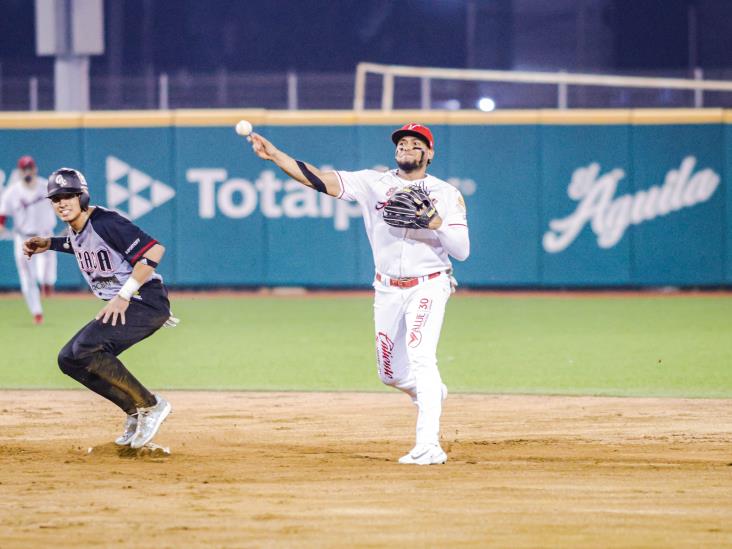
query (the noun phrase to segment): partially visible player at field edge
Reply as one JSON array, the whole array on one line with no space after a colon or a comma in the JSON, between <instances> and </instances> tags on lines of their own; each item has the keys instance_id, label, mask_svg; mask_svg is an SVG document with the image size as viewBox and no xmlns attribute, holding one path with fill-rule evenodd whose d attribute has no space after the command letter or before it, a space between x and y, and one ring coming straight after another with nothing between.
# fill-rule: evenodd
<instances>
[{"instance_id":1,"label":"partially visible player at field edge","mask_svg":"<svg viewBox=\"0 0 732 549\"><path fill-rule=\"evenodd\" d=\"M94 294L107 302L92 321L87 324L63 347L58 356L58 365L63 372L121 408L126 414L123 434L115 441L118 445L139 448L150 442L171 410L171 404L161 396L153 394L134 377L117 357L128 348L151 335L164 325L176 322L171 315L167 292L161 276L154 271L164 254L164 247L129 221L116 213L97 206L90 207L87 183L80 171L62 167L49 176L47 194L59 218L69 226L68 236L51 238L33 237L24 242L24 253L29 257L48 250L75 254L80 269Z\"/></svg>"},{"instance_id":2,"label":"partially visible player at field edge","mask_svg":"<svg viewBox=\"0 0 732 549\"><path fill-rule=\"evenodd\" d=\"M11 217L13 225L14 255L22 293L35 324L43 324L43 313L41 299L41 294L47 296L51 294L57 275L57 260L55 254L31 258L30 262L23 254L23 241L34 236L51 236L57 221L51 204L46 200L45 180L38 177L36 161L30 156L22 156L18 161L14 177L0 198L0 232L5 230L6 221Z\"/></svg>"},{"instance_id":3,"label":"partially visible player at field edge","mask_svg":"<svg viewBox=\"0 0 732 549\"><path fill-rule=\"evenodd\" d=\"M392 133L397 169L385 172L370 170L355 171L322 171L308 163L293 159L262 136L253 132L249 137L253 150L260 158L271 161L296 181L336 198L359 202L375 262L375 292L374 315L378 374L382 382L408 393L418 408L415 447L398 461L407 464L436 464L445 462L448 458L440 446L439 433L442 402L447 393L437 366L436 352L447 301L451 293L451 256L462 261L469 256L469 239L465 203L456 187L425 173L435 154L432 132L421 124L408 124ZM392 196L402 189L416 184L435 205L426 228L403 228L392 226L385 221L383 210Z\"/></svg>"}]
</instances>

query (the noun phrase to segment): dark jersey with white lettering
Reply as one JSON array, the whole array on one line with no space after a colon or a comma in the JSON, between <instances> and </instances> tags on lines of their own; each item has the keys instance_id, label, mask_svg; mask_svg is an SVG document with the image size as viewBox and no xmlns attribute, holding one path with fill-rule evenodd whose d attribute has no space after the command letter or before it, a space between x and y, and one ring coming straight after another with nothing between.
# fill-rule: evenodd
<instances>
[{"instance_id":1,"label":"dark jersey with white lettering","mask_svg":"<svg viewBox=\"0 0 732 549\"><path fill-rule=\"evenodd\" d=\"M52 249L75 254L80 269L95 296L105 300L112 299L128 279L134 266L157 241L148 235L130 221L117 213L97 206L93 210L82 230L78 234L71 230L69 237L71 249L64 249L60 242L67 239L53 238ZM146 283L155 280L162 282L162 278L156 271Z\"/></svg>"}]
</instances>

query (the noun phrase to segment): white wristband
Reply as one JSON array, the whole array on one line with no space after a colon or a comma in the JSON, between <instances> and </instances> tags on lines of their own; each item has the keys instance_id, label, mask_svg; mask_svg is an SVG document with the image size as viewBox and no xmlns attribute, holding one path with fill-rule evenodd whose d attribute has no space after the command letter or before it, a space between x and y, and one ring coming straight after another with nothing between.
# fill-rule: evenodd
<instances>
[{"instance_id":1,"label":"white wristband","mask_svg":"<svg viewBox=\"0 0 732 549\"><path fill-rule=\"evenodd\" d=\"M142 284L130 276L124 284L119 291L117 295L126 301L130 301L132 296L138 291Z\"/></svg>"}]
</instances>

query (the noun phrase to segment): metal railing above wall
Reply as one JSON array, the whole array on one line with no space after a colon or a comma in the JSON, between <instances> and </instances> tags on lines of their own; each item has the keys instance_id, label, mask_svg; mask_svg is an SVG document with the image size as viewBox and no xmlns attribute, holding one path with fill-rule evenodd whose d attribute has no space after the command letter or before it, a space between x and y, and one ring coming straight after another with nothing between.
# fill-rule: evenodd
<instances>
[{"instance_id":1,"label":"metal railing above wall","mask_svg":"<svg viewBox=\"0 0 732 549\"><path fill-rule=\"evenodd\" d=\"M353 109L358 111L366 109L367 79L369 73L382 76L381 100L381 111L389 111L394 108L395 86L395 77L419 79L420 85L420 107L425 110L432 107L432 81L439 80L508 83L529 84L546 84L556 86L556 107L560 109L569 109L569 86L590 86L620 88L638 88L668 90L682 90L693 91L693 106L699 108L704 106L703 91L730 92L730 99L732 103L732 81L704 80L702 69L694 70L694 79L626 76L570 73L562 71L554 73L544 72L460 69L388 65L370 63L359 63L356 72Z\"/></svg>"},{"instance_id":2,"label":"metal railing above wall","mask_svg":"<svg viewBox=\"0 0 732 549\"><path fill-rule=\"evenodd\" d=\"M409 67L361 63L355 72L343 73L314 72L236 73L223 70L206 73L146 71L136 75L92 75L90 82L90 110L113 110L213 108L260 108L286 110L370 109L477 110L481 98L490 98L498 109L577 108L656 108L703 107L732 108L732 69L694 71L694 78L686 78L688 71L668 71L625 76L558 72L494 71ZM0 74L0 111L54 110L54 85L52 72L23 77L11 76Z\"/></svg>"},{"instance_id":3,"label":"metal railing above wall","mask_svg":"<svg viewBox=\"0 0 732 549\"><path fill-rule=\"evenodd\" d=\"M90 98L91 110L119 110L201 108L261 108L289 110L306 109L350 109L353 101L353 85L354 73L318 73L304 72L272 73L237 73L222 71L211 73L156 73L151 71L138 75L98 75L90 77ZM4 77L0 73L0 111L54 110L53 74L43 74L24 77Z\"/></svg>"}]
</instances>

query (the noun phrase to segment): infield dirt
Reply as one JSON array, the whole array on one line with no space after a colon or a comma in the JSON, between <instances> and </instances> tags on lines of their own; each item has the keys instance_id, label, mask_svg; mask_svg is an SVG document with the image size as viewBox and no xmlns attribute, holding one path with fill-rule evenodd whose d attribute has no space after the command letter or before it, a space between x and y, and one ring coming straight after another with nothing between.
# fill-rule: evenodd
<instances>
[{"instance_id":1,"label":"infield dirt","mask_svg":"<svg viewBox=\"0 0 732 549\"><path fill-rule=\"evenodd\" d=\"M732 547L732 402L728 400L459 395L451 394L445 403L442 443L450 458L446 465L422 467L399 465L395 460L412 447L415 410L406 396L396 393L314 393L164 392L175 408L155 441L171 448L171 456L125 457L110 443L121 429L123 418L113 406L87 391L0 391L0 546L4 548L57 546L246 547L274 546L593 547Z\"/></svg>"}]
</instances>

